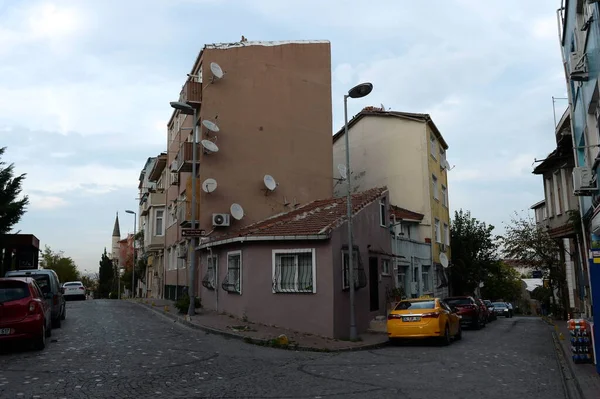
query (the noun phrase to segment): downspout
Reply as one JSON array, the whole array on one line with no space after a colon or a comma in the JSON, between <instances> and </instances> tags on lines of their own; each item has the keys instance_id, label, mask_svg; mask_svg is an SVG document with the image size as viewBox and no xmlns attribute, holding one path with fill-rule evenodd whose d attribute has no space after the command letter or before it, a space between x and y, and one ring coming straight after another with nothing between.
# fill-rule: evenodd
<instances>
[{"instance_id":1,"label":"downspout","mask_svg":"<svg viewBox=\"0 0 600 399\"><path fill-rule=\"evenodd\" d=\"M561 11L565 8L563 7L557 9L557 21L560 50L563 63L563 67L565 72L565 77L567 84L567 92L569 108L572 143L575 165L578 166L577 147L574 125L573 101L569 76L567 72L567 64L564 52L561 28L562 26ZM591 280L588 259L589 258L586 233L586 227L584 222L583 205L581 196L578 196L578 200L580 217L580 222L583 236L582 240L586 263L583 262L583 257L581 253L579 255L582 267L585 263L588 277L588 283L591 284ZM590 286L589 293L590 304L592 302L592 294ZM588 307L584 300L584 302L586 309L586 316L591 317L588 313ZM556 131L556 126L554 128Z\"/></svg>"}]
</instances>

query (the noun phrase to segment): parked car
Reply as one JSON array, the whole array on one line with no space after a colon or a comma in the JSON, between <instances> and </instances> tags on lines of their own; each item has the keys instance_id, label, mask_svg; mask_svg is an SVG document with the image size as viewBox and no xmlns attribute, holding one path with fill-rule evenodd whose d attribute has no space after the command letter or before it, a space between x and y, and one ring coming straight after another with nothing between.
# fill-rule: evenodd
<instances>
[{"instance_id":1,"label":"parked car","mask_svg":"<svg viewBox=\"0 0 600 399\"><path fill-rule=\"evenodd\" d=\"M66 307L61 285L58 276L53 270L47 269L43 269L39 270L16 270L6 272L5 277L29 277L34 278L44 294L52 293L52 324L53 328L61 328L61 320L65 320L66 316Z\"/></svg>"},{"instance_id":2,"label":"parked car","mask_svg":"<svg viewBox=\"0 0 600 399\"><path fill-rule=\"evenodd\" d=\"M409 338L439 338L443 344L448 345L452 339L460 340L462 337L462 331L460 323L460 318L457 313L457 309L453 309L438 298L428 298L424 299L408 299L400 301L388 316L387 327L389 340Z\"/></svg>"},{"instance_id":3,"label":"parked car","mask_svg":"<svg viewBox=\"0 0 600 399\"><path fill-rule=\"evenodd\" d=\"M483 300L478 298L476 301L479 306L481 312L482 312L484 320L484 324L483 326L485 327L489 321L490 317L490 314L487 306Z\"/></svg>"},{"instance_id":4,"label":"parked car","mask_svg":"<svg viewBox=\"0 0 600 399\"><path fill-rule=\"evenodd\" d=\"M498 320L497 319L497 315L494 309L493 302L492 304L491 300L484 300L484 302L486 305L487 306L489 315L488 316L488 321Z\"/></svg>"},{"instance_id":5,"label":"parked car","mask_svg":"<svg viewBox=\"0 0 600 399\"><path fill-rule=\"evenodd\" d=\"M86 298L85 288L82 282L78 281L72 282L67 282L63 284L63 295L66 300L74 299L78 299L85 300Z\"/></svg>"},{"instance_id":6,"label":"parked car","mask_svg":"<svg viewBox=\"0 0 600 399\"><path fill-rule=\"evenodd\" d=\"M52 293L44 294L35 279L28 277L24 278L14 277L8 278L0 278L0 342L12 340L27 340L31 341L35 349L40 350L44 349L46 345L46 338L50 336L52 328L51 309Z\"/></svg>"},{"instance_id":7,"label":"parked car","mask_svg":"<svg viewBox=\"0 0 600 399\"><path fill-rule=\"evenodd\" d=\"M504 302L494 302L493 304L495 313L499 316L503 316L507 318L512 317L510 313L510 311L506 303Z\"/></svg>"},{"instance_id":8,"label":"parked car","mask_svg":"<svg viewBox=\"0 0 600 399\"><path fill-rule=\"evenodd\" d=\"M461 317L461 325L468 325L476 329L482 328L485 324L485 317L483 313L474 298L470 296L456 296L443 299L451 308L453 307L457 308L458 313Z\"/></svg>"}]
</instances>

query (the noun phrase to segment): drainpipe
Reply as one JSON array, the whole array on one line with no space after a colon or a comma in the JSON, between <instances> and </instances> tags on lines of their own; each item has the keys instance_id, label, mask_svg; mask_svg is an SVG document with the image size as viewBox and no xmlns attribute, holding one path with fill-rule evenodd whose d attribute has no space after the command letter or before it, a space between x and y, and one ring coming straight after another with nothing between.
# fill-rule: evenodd
<instances>
[{"instance_id":1,"label":"drainpipe","mask_svg":"<svg viewBox=\"0 0 600 399\"><path fill-rule=\"evenodd\" d=\"M573 101L570 83L570 79L567 72L567 64L562 43L562 33L561 31L562 21L560 13L565 8L563 7L557 9L557 16L560 51L563 63L567 85L567 92L570 117L570 126L571 130L573 153L576 167L578 165L577 148L574 125ZM589 292L590 304L593 301L591 287L590 265L588 261L589 257L587 242L586 231L587 230L584 222L583 201L579 195L578 200L580 216L580 220L583 237L582 238L583 248L585 255L587 275L590 286ZM592 316L588 312L588 306L586 306L586 316L588 317ZM581 258L582 266L584 265L583 260Z\"/></svg>"}]
</instances>

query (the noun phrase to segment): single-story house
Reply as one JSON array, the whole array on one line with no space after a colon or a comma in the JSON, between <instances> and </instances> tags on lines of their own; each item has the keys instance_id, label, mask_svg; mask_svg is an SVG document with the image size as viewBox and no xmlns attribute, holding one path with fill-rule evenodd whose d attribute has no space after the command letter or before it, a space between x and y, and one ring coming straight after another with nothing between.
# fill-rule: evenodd
<instances>
[{"instance_id":1,"label":"single-story house","mask_svg":"<svg viewBox=\"0 0 600 399\"><path fill-rule=\"evenodd\" d=\"M197 247L200 260L201 296L204 308L226 313L255 322L333 338L348 338L350 327L350 306L349 301L347 213L346 198L331 198L311 202L296 209L250 225L238 231L205 240ZM387 189L383 186L352 195L355 286L355 310L358 333L365 332L369 327L370 321L379 315L386 315L387 298L393 288L391 239L389 224L389 202Z\"/></svg>"}]
</instances>

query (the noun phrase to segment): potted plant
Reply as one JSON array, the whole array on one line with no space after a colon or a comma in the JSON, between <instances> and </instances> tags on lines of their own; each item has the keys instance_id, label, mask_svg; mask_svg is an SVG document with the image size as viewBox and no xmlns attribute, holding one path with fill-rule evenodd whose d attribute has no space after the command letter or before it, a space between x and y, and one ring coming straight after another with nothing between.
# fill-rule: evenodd
<instances>
[{"instance_id":1,"label":"potted plant","mask_svg":"<svg viewBox=\"0 0 600 399\"><path fill-rule=\"evenodd\" d=\"M399 287L392 289L390 296L392 298L397 302L401 301L405 296L405 293L403 288Z\"/></svg>"}]
</instances>

